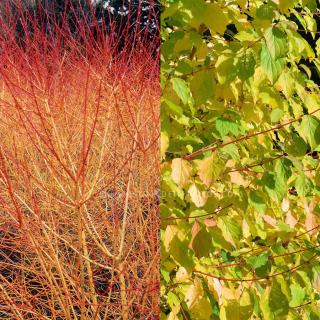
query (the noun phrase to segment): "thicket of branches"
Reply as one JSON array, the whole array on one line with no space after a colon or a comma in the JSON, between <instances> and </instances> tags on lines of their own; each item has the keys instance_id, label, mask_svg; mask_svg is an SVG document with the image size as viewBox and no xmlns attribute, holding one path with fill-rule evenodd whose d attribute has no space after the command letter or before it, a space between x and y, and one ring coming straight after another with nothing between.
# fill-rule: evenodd
<instances>
[{"instance_id":1,"label":"thicket of branches","mask_svg":"<svg viewBox=\"0 0 320 320\"><path fill-rule=\"evenodd\" d=\"M20 41L25 39L27 33L32 34L35 29L34 23L41 27L47 36L55 37L54 33L57 24L60 27L67 25L71 33L74 37L83 37L84 30L89 33L85 37L91 37L91 40L98 40L99 37L108 37L110 43L117 47L119 51L127 47L133 48L137 43L148 42L148 46L152 46L155 52L159 47L159 27L160 5L159 0L107 0L96 1L82 0L78 1L72 0L60 0L56 1L50 0L10 0L2 3L1 8L2 17L8 21L16 20L14 26L16 30L16 36ZM79 27L85 28L79 31Z\"/></svg>"},{"instance_id":2,"label":"thicket of branches","mask_svg":"<svg viewBox=\"0 0 320 320\"><path fill-rule=\"evenodd\" d=\"M0 25L0 265L0 319L58 319L156 319L158 315L158 198L156 192L158 185L158 102L159 98L157 53L142 38L133 46L129 46L129 26L124 34L110 33L106 38L104 28L96 28L93 34L91 22L98 27L98 21L90 18L96 12L89 10L90 16L68 1L58 15L38 3L31 6L26 2L2 2ZM117 44L120 37L126 45L120 54Z\"/></svg>"}]
</instances>

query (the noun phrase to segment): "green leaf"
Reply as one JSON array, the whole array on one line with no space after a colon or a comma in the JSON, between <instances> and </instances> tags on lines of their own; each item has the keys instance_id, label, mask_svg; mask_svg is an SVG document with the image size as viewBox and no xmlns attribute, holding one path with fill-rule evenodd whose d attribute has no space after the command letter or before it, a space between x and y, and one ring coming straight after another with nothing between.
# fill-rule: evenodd
<instances>
[{"instance_id":1,"label":"green leaf","mask_svg":"<svg viewBox=\"0 0 320 320\"><path fill-rule=\"evenodd\" d=\"M211 250L211 237L209 232L207 231L205 226L201 226L196 222L193 227L192 230L192 239L190 245L190 246L194 252L197 258L206 257L208 256Z\"/></svg>"},{"instance_id":2,"label":"green leaf","mask_svg":"<svg viewBox=\"0 0 320 320\"><path fill-rule=\"evenodd\" d=\"M246 259L247 263L252 267L256 269L264 266L268 263L269 259L269 257L268 253L265 253L257 256L253 256Z\"/></svg>"},{"instance_id":3,"label":"green leaf","mask_svg":"<svg viewBox=\"0 0 320 320\"><path fill-rule=\"evenodd\" d=\"M227 216L223 216L218 218L218 220L217 224L220 229L221 230L224 237L228 242L235 246L239 242L242 235L242 228L236 218L231 216L233 215Z\"/></svg>"},{"instance_id":4,"label":"green leaf","mask_svg":"<svg viewBox=\"0 0 320 320\"><path fill-rule=\"evenodd\" d=\"M244 55L242 55L237 64L238 70L238 75L240 80L244 81L248 79L254 75L254 73L256 65L256 59L255 54L251 51L247 52L247 50Z\"/></svg>"},{"instance_id":5,"label":"green leaf","mask_svg":"<svg viewBox=\"0 0 320 320\"><path fill-rule=\"evenodd\" d=\"M292 297L290 303L290 307L296 307L302 304L303 304L305 296L305 290L297 283L295 283L290 285L291 295Z\"/></svg>"},{"instance_id":6,"label":"green leaf","mask_svg":"<svg viewBox=\"0 0 320 320\"><path fill-rule=\"evenodd\" d=\"M217 79L219 83L223 85L228 84L236 78L237 74L237 70L234 65L235 62L232 54L231 51L229 55L221 54L217 59L215 66L217 73Z\"/></svg>"},{"instance_id":7,"label":"green leaf","mask_svg":"<svg viewBox=\"0 0 320 320\"><path fill-rule=\"evenodd\" d=\"M263 20L269 20L271 21L274 16L274 11L275 7L270 4L265 4L261 5L257 8L256 13L257 18Z\"/></svg>"},{"instance_id":8,"label":"green leaf","mask_svg":"<svg viewBox=\"0 0 320 320\"><path fill-rule=\"evenodd\" d=\"M237 135L239 134L239 126L234 122L228 119L221 117L220 117L216 119L216 128L217 130L220 134L222 138L226 136L230 133L236 136Z\"/></svg>"},{"instance_id":9,"label":"green leaf","mask_svg":"<svg viewBox=\"0 0 320 320\"><path fill-rule=\"evenodd\" d=\"M260 182L260 183L264 188L271 198L276 201L281 202L283 198L286 193L286 186L283 180L273 172L266 172L262 178Z\"/></svg>"},{"instance_id":10,"label":"green leaf","mask_svg":"<svg viewBox=\"0 0 320 320\"><path fill-rule=\"evenodd\" d=\"M178 78L172 78L171 80L173 88L173 89L180 99L181 99L182 103L187 105L192 104L192 97L190 89L188 84L187 83L187 82L182 79Z\"/></svg>"},{"instance_id":11,"label":"green leaf","mask_svg":"<svg viewBox=\"0 0 320 320\"><path fill-rule=\"evenodd\" d=\"M207 100L215 95L215 91L216 83L214 79L214 74L210 71L201 71L196 74L192 79L190 85L190 89L191 87L192 94L197 104L201 104L206 102Z\"/></svg>"},{"instance_id":12,"label":"green leaf","mask_svg":"<svg viewBox=\"0 0 320 320\"><path fill-rule=\"evenodd\" d=\"M276 317L282 317L288 315L289 309L289 304L288 300L286 296L282 291L282 289L278 282L275 279L272 283L272 285L269 298L269 303L270 309L276 319L279 319Z\"/></svg>"},{"instance_id":13,"label":"green leaf","mask_svg":"<svg viewBox=\"0 0 320 320\"><path fill-rule=\"evenodd\" d=\"M268 47L265 42L262 44L261 57L260 55L261 63L261 67L262 67L271 83L273 84L276 82L284 68L285 64L285 59L283 58L274 59L271 52L270 52Z\"/></svg>"},{"instance_id":14,"label":"green leaf","mask_svg":"<svg viewBox=\"0 0 320 320\"><path fill-rule=\"evenodd\" d=\"M266 44L267 48L272 59L275 60L286 55L287 49L287 43L286 34L279 29L275 27L272 27L267 29L264 36L265 36Z\"/></svg>"},{"instance_id":15,"label":"green leaf","mask_svg":"<svg viewBox=\"0 0 320 320\"><path fill-rule=\"evenodd\" d=\"M181 117L183 114L183 109L182 107L167 99L164 99L162 106L164 106L168 114L175 116Z\"/></svg>"},{"instance_id":16,"label":"green leaf","mask_svg":"<svg viewBox=\"0 0 320 320\"><path fill-rule=\"evenodd\" d=\"M267 206L265 200L259 193L258 191L252 190L249 195L249 203L256 209L258 213L262 214L266 212Z\"/></svg>"},{"instance_id":17,"label":"green leaf","mask_svg":"<svg viewBox=\"0 0 320 320\"><path fill-rule=\"evenodd\" d=\"M312 115L307 115L303 116L302 121L300 125L298 130L300 135L310 146L312 150L316 149L320 143L320 122L317 118Z\"/></svg>"},{"instance_id":18,"label":"green leaf","mask_svg":"<svg viewBox=\"0 0 320 320\"><path fill-rule=\"evenodd\" d=\"M167 298L168 303L171 308L174 308L175 306L179 306L180 304L179 298L172 292L169 292Z\"/></svg>"},{"instance_id":19,"label":"green leaf","mask_svg":"<svg viewBox=\"0 0 320 320\"><path fill-rule=\"evenodd\" d=\"M176 235L172 240L170 245L169 252L172 257L179 265L184 267L188 272L191 272L194 266L194 262L193 257L189 254L188 245L187 241L181 241Z\"/></svg>"},{"instance_id":20,"label":"green leaf","mask_svg":"<svg viewBox=\"0 0 320 320\"><path fill-rule=\"evenodd\" d=\"M277 175L277 177L281 179L286 183L289 178L291 177L292 173L291 168L292 164L290 160L286 159L278 159L275 164L275 172Z\"/></svg>"},{"instance_id":21,"label":"green leaf","mask_svg":"<svg viewBox=\"0 0 320 320\"><path fill-rule=\"evenodd\" d=\"M289 139L288 144L288 145L285 150L291 155L295 156L296 157L301 157L305 155L307 150L307 145L303 139L299 136L296 134L292 134L291 138L291 142Z\"/></svg>"},{"instance_id":22,"label":"green leaf","mask_svg":"<svg viewBox=\"0 0 320 320\"><path fill-rule=\"evenodd\" d=\"M271 122L274 123L278 123L282 118L284 114L284 111L278 108L274 109L273 109L270 115Z\"/></svg>"},{"instance_id":23,"label":"green leaf","mask_svg":"<svg viewBox=\"0 0 320 320\"><path fill-rule=\"evenodd\" d=\"M304 175L299 175L296 180L295 182L295 186L297 191L299 195L304 197L310 195L313 189L313 185L311 181Z\"/></svg>"}]
</instances>

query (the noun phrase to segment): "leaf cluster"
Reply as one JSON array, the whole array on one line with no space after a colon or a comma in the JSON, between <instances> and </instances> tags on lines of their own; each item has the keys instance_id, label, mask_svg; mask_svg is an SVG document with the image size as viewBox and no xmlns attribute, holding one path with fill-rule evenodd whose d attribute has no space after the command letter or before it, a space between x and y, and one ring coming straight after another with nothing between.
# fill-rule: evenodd
<instances>
[{"instance_id":1,"label":"leaf cluster","mask_svg":"<svg viewBox=\"0 0 320 320\"><path fill-rule=\"evenodd\" d=\"M316 1L261 1L231 0L211 1L195 0L166 1L162 17L161 85L163 90L161 112L162 200L161 204L162 278L162 319L320 319L319 306L319 286L320 170L319 166L320 134L319 84L313 74L320 71L319 59L320 41L316 38L318 9ZM302 34L308 34L314 41L307 41Z\"/></svg>"}]
</instances>

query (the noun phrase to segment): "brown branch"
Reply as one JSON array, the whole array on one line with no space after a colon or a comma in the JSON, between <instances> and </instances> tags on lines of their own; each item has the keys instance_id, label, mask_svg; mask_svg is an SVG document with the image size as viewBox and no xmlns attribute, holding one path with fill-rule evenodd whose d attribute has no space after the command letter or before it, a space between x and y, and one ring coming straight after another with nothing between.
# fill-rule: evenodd
<instances>
[{"instance_id":1,"label":"brown branch","mask_svg":"<svg viewBox=\"0 0 320 320\"><path fill-rule=\"evenodd\" d=\"M302 307L308 305L309 305L313 302L311 301L308 302L294 307L289 307L293 309Z\"/></svg>"},{"instance_id":2,"label":"brown branch","mask_svg":"<svg viewBox=\"0 0 320 320\"><path fill-rule=\"evenodd\" d=\"M232 206L234 204L229 204L228 206L221 208L220 208L215 211L211 213L204 214L195 216L191 216L179 217L174 217L162 218L160 219L165 221L180 220L185 220L195 218L199 218L216 214Z\"/></svg>"},{"instance_id":3,"label":"brown branch","mask_svg":"<svg viewBox=\"0 0 320 320\"><path fill-rule=\"evenodd\" d=\"M317 229L320 228L320 225L319 225L315 226L315 227L304 232L298 235L297 235L294 237L295 239L300 237L304 235Z\"/></svg>"},{"instance_id":4,"label":"brown branch","mask_svg":"<svg viewBox=\"0 0 320 320\"><path fill-rule=\"evenodd\" d=\"M270 162L272 162L280 158L282 158L286 156L285 154L281 154L283 155L279 155L273 158L269 158L261 161L258 163L250 165L246 165L238 169L233 169L225 172L224 174L235 172L247 171L248 169L253 168L258 166L262 166L267 163Z\"/></svg>"},{"instance_id":5,"label":"brown branch","mask_svg":"<svg viewBox=\"0 0 320 320\"><path fill-rule=\"evenodd\" d=\"M304 115L303 115L299 117L277 125L269 129L262 131L250 134L221 144L218 146L210 146L202 148L190 154L183 157L183 159L187 160L191 160L207 151L214 151L218 149L222 148L228 145L233 144L237 142L244 141L256 136L271 132L272 131L278 130L286 126L296 122L300 121ZM307 115L311 115L317 113L320 109L320 107L312 112Z\"/></svg>"},{"instance_id":6,"label":"brown branch","mask_svg":"<svg viewBox=\"0 0 320 320\"><path fill-rule=\"evenodd\" d=\"M284 254L275 255L271 255L268 257L270 261L271 260L282 257L290 256L294 254L304 252L310 250L315 249L320 247L320 245L317 245L317 246L306 248L300 249L296 251L284 253ZM244 264L245 264L245 260L242 259L242 260L238 262L225 264L213 265L209 265L208 267L216 268L217 269L231 267L236 266L240 266Z\"/></svg>"},{"instance_id":7,"label":"brown branch","mask_svg":"<svg viewBox=\"0 0 320 320\"><path fill-rule=\"evenodd\" d=\"M229 278L221 276L215 275L200 271L196 270L192 272L195 273L201 274L208 277L213 278L224 281L231 282L252 282L259 281L268 280L271 278L281 275L291 272L293 272L300 268L302 266L311 262L318 254L314 254L311 258L297 266L287 269L287 270L271 274L271 275L263 277L256 277L240 279L233 278Z\"/></svg>"}]
</instances>

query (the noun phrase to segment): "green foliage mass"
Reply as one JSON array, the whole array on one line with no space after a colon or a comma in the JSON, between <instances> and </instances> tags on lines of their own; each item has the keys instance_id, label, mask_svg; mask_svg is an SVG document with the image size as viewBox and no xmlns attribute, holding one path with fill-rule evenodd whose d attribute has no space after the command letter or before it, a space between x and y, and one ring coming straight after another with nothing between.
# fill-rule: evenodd
<instances>
[{"instance_id":1,"label":"green foliage mass","mask_svg":"<svg viewBox=\"0 0 320 320\"><path fill-rule=\"evenodd\" d=\"M320 72L320 43L317 32L317 17L320 13L315 0L210 0L164 0L162 17L161 84L163 92L161 110L162 199L161 204L161 275L162 279L161 294L162 319L204 319L240 320L255 319L278 320L320 319L320 268L319 264L320 246L320 168L319 163L320 141L320 91L313 75ZM304 35L311 37L311 42L306 40Z\"/></svg>"}]
</instances>

